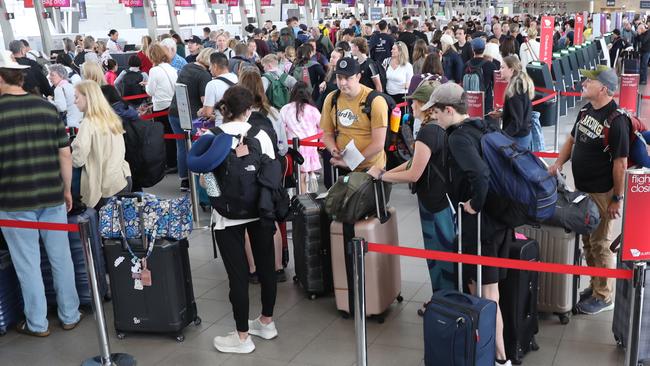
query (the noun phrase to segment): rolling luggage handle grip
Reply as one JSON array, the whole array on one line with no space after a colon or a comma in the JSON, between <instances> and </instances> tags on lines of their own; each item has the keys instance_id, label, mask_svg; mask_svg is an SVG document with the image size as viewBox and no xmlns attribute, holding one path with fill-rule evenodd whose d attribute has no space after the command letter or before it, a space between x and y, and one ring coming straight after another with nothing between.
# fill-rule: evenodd
<instances>
[{"instance_id":1,"label":"rolling luggage handle grip","mask_svg":"<svg viewBox=\"0 0 650 366\"><path fill-rule=\"evenodd\" d=\"M458 254L462 254L462 232L462 218L464 210L463 207L466 204L463 202L459 202L458 205L457 215L458 225ZM482 265L478 264L477 266L476 283L476 296L481 298L482 292ZM481 212L477 212L477 255L481 257ZM459 292L463 292L463 278L462 263L458 263L458 284Z\"/></svg>"},{"instance_id":2,"label":"rolling luggage handle grip","mask_svg":"<svg viewBox=\"0 0 650 366\"><path fill-rule=\"evenodd\" d=\"M376 209L377 218L378 218L381 224L387 222L389 218L389 214L386 206L387 206L384 184L384 182L373 178L374 193Z\"/></svg>"}]
</instances>

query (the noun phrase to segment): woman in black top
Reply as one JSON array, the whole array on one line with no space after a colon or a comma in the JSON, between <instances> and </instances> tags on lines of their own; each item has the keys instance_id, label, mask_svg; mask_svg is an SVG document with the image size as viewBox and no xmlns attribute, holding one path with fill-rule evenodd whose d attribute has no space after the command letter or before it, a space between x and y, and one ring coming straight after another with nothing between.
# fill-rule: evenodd
<instances>
[{"instance_id":1,"label":"woman in black top","mask_svg":"<svg viewBox=\"0 0 650 366\"><path fill-rule=\"evenodd\" d=\"M289 73L297 80L306 82L312 88L312 99L317 101L320 94L318 86L325 77L325 72L323 67L318 63L310 60L316 52L310 44L303 44L296 50L296 60ZM306 67L308 72L309 73L302 75L298 75L302 67ZM307 80L307 75L309 80Z\"/></svg>"},{"instance_id":2,"label":"woman in black top","mask_svg":"<svg viewBox=\"0 0 650 366\"><path fill-rule=\"evenodd\" d=\"M501 77L508 81L508 85L506 89L505 101L502 112L498 111L494 111L489 114L490 117L495 118L503 117L503 130L516 141L521 148L527 149L531 149L532 137L531 130L532 126L531 121L531 116L533 109L532 104L535 94L533 81L522 68L521 61L515 56L509 56L504 58L500 68Z\"/></svg>"},{"instance_id":3,"label":"woman in black top","mask_svg":"<svg viewBox=\"0 0 650 366\"><path fill-rule=\"evenodd\" d=\"M368 172L372 176L383 181L395 183L414 183L413 191L417 193L421 224L425 248L429 250L454 251L455 226L446 188L446 152L447 148L445 130L433 121L433 108L421 110L428 101L435 88L441 84L437 81L427 81L421 83L415 91L405 98L412 100L414 117L423 121L422 126L417 135L413 158L408 162L387 172L373 166ZM454 267L454 263L427 260L433 292L440 289L454 289L456 280Z\"/></svg>"}]
</instances>

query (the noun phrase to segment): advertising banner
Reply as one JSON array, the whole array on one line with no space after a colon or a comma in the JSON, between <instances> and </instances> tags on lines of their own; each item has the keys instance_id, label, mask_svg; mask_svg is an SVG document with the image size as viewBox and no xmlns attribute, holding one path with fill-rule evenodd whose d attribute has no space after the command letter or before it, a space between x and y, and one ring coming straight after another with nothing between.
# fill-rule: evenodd
<instances>
[{"instance_id":1,"label":"advertising banner","mask_svg":"<svg viewBox=\"0 0 650 366\"><path fill-rule=\"evenodd\" d=\"M577 13L575 19L574 44L576 45L580 45L583 43L584 39L583 32L584 34L584 15L581 13Z\"/></svg>"},{"instance_id":2,"label":"advertising banner","mask_svg":"<svg viewBox=\"0 0 650 366\"><path fill-rule=\"evenodd\" d=\"M622 243L622 260L627 261L645 261L650 260L650 240L647 234L648 217L650 217L650 170L646 169L638 169L634 170L628 170L626 174L626 184L623 214Z\"/></svg>"},{"instance_id":3,"label":"advertising banner","mask_svg":"<svg viewBox=\"0 0 650 366\"><path fill-rule=\"evenodd\" d=\"M640 76L639 74L622 74L620 78L620 88L619 107L626 110L631 114L636 115L637 111L637 96L639 88Z\"/></svg>"},{"instance_id":4,"label":"advertising banner","mask_svg":"<svg viewBox=\"0 0 650 366\"><path fill-rule=\"evenodd\" d=\"M272 1L270 0L260 0L260 6L264 7L268 7L272 6Z\"/></svg>"},{"instance_id":5,"label":"advertising banner","mask_svg":"<svg viewBox=\"0 0 650 366\"><path fill-rule=\"evenodd\" d=\"M541 22L540 43L540 47L539 60L545 62L550 67L552 61L553 43L553 37L555 18L552 16L543 16Z\"/></svg>"},{"instance_id":6,"label":"advertising banner","mask_svg":"<svg viewBox=\"0 0 650 366\"><path fill-rule=\"evenodd\" d=\"M228 0L228 5L231 7L235 7L239 6L239 0Z\"/></svg>"},{"instance_id":7,"label":"advertising banner","mask_svg":"<svg viewBox=\"0 0 650 366\"><path fill-rule=\"evenodd\" d=\"M605 13L601 13L603 14L600 14L601 21L600 22L601 30L601 34L603 34L603 35L608 32L609 32L609 30L607 26L607 16Z\"/></svg>"},{"instance_id":8,"label":"advertising banner","mask_svg":"<svg viewBox=\"0 0 650 366\"><path fill-rule=\"evenodd\" d=\"M321 6L324 7L329 7L330 5L330 0L320 0L321 2Z\"/></svg>"},{"instance_id":9,"label":"advertising banner","mask_svg":"<svg viewBox=\"0 0 650 366\"><path fill-rule=\"evenodd\" d=\"M485 113L484 98L484 92L471 91L467 91L468 115L474 118L484 118Z\"/></svg>"}]
</instances>

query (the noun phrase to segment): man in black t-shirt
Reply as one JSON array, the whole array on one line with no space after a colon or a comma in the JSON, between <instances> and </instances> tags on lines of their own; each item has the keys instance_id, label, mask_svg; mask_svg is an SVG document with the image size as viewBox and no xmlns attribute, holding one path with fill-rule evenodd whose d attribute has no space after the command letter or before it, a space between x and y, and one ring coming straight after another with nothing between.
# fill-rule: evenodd
<instances>
[{"instance_id":1,"label":"man in black t-shirt","mask_svg":"<svg viewBox=\"0 0 650 366\"><path fill-rule=\"evenodd\" d=\"M619 112L613 97L618 85L618 77L613 69L601 65L595 70L580 70L581 75L587 79L583 82L582 97L590 101L580 112L570 136L564 145L556 162L548 169L553 176L571 158L576 189L588 193L599 209L601 218L600 224L592 234L583 236L583 243L587 264L592 267L615 268L617 259L608 248L616 235L613 231L614 220L620 217L624 188L624 179L629 149L630 121L626 114ZM587 314L594 314L613 309L614 305L612 299L614 280L602 277L592 277L590 287L581 293L580 301L575 307L580 311ZM607 142L604 135L608 135Z\"/></svg>"},{"instance_id":2,"label":"man in black t-shirt","mask_svg":"<svg viewBox=\"0 0 650 366\"><path fill-rule=\"evenodd\" d=\"M371 58L379 64L381 65L383 61L391 56L391 50L395 42L395 38L389 34L388 25L385 20L378 21L379 32L375 32L371 37L368 43L370 51Z\"/></svg>"},{"instance_id":3,"label":"man in black t-shirt","mask_svg":"<svg viewBox=\"0 0 650 366\"><path fill-rule=\"evenodd\" d=\"M466 34L465 29L461 27L457 27L455 31L455 37L457 41L454 45L457 51L461 56L463 63L467 63L474 55L471 43L467 42Z\"/></svg>"},{"instance_id":4,"label":"man in black t-shirt","mask_svg":"<svg viewBox=\"0 0 650 366\"><path fill-rule=\"evenodd\" d=\"M397 40L405 43L409 52L409 61L412 62L412 57L413 49L414 45L418 38L413 32L414 29L412 21L407 21L405 27L405 31L401 32Z\"/></svg>"},{"instance_id":5,"label":"man in black t-shirt","mask_svg":"<svg viewBox=\"0 0 650 366\"><path fill-rule=\"evenodd\" d=\"M381 72L380 68L383 67L373 60L367 57L368 47L366 40L362 37L357 37L351 41L351 50L352 56L356 58L360 66L360 70L361 76L360 83L372 89L383 92L384 86L382 83Z\"/></svg>"}]
</instances>

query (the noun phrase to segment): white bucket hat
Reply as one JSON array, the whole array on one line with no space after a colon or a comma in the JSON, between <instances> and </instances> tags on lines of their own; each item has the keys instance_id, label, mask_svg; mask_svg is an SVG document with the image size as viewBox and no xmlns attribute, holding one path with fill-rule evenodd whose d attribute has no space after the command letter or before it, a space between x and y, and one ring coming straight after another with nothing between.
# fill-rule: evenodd
<instances>
[{"instance_id":1,"label":"white bucket hat","mask_svg":"<svg viewBox=\"0 0 650 366\"><path fill-rule=\"evenodd\" d=\"M0 68L11 69L25 69L30 67L31 66L22 65L18 64L13 58L11 53L10 52L6 50L2 50L1 52L0 50Z\"/></svg>"}]
</instances>

